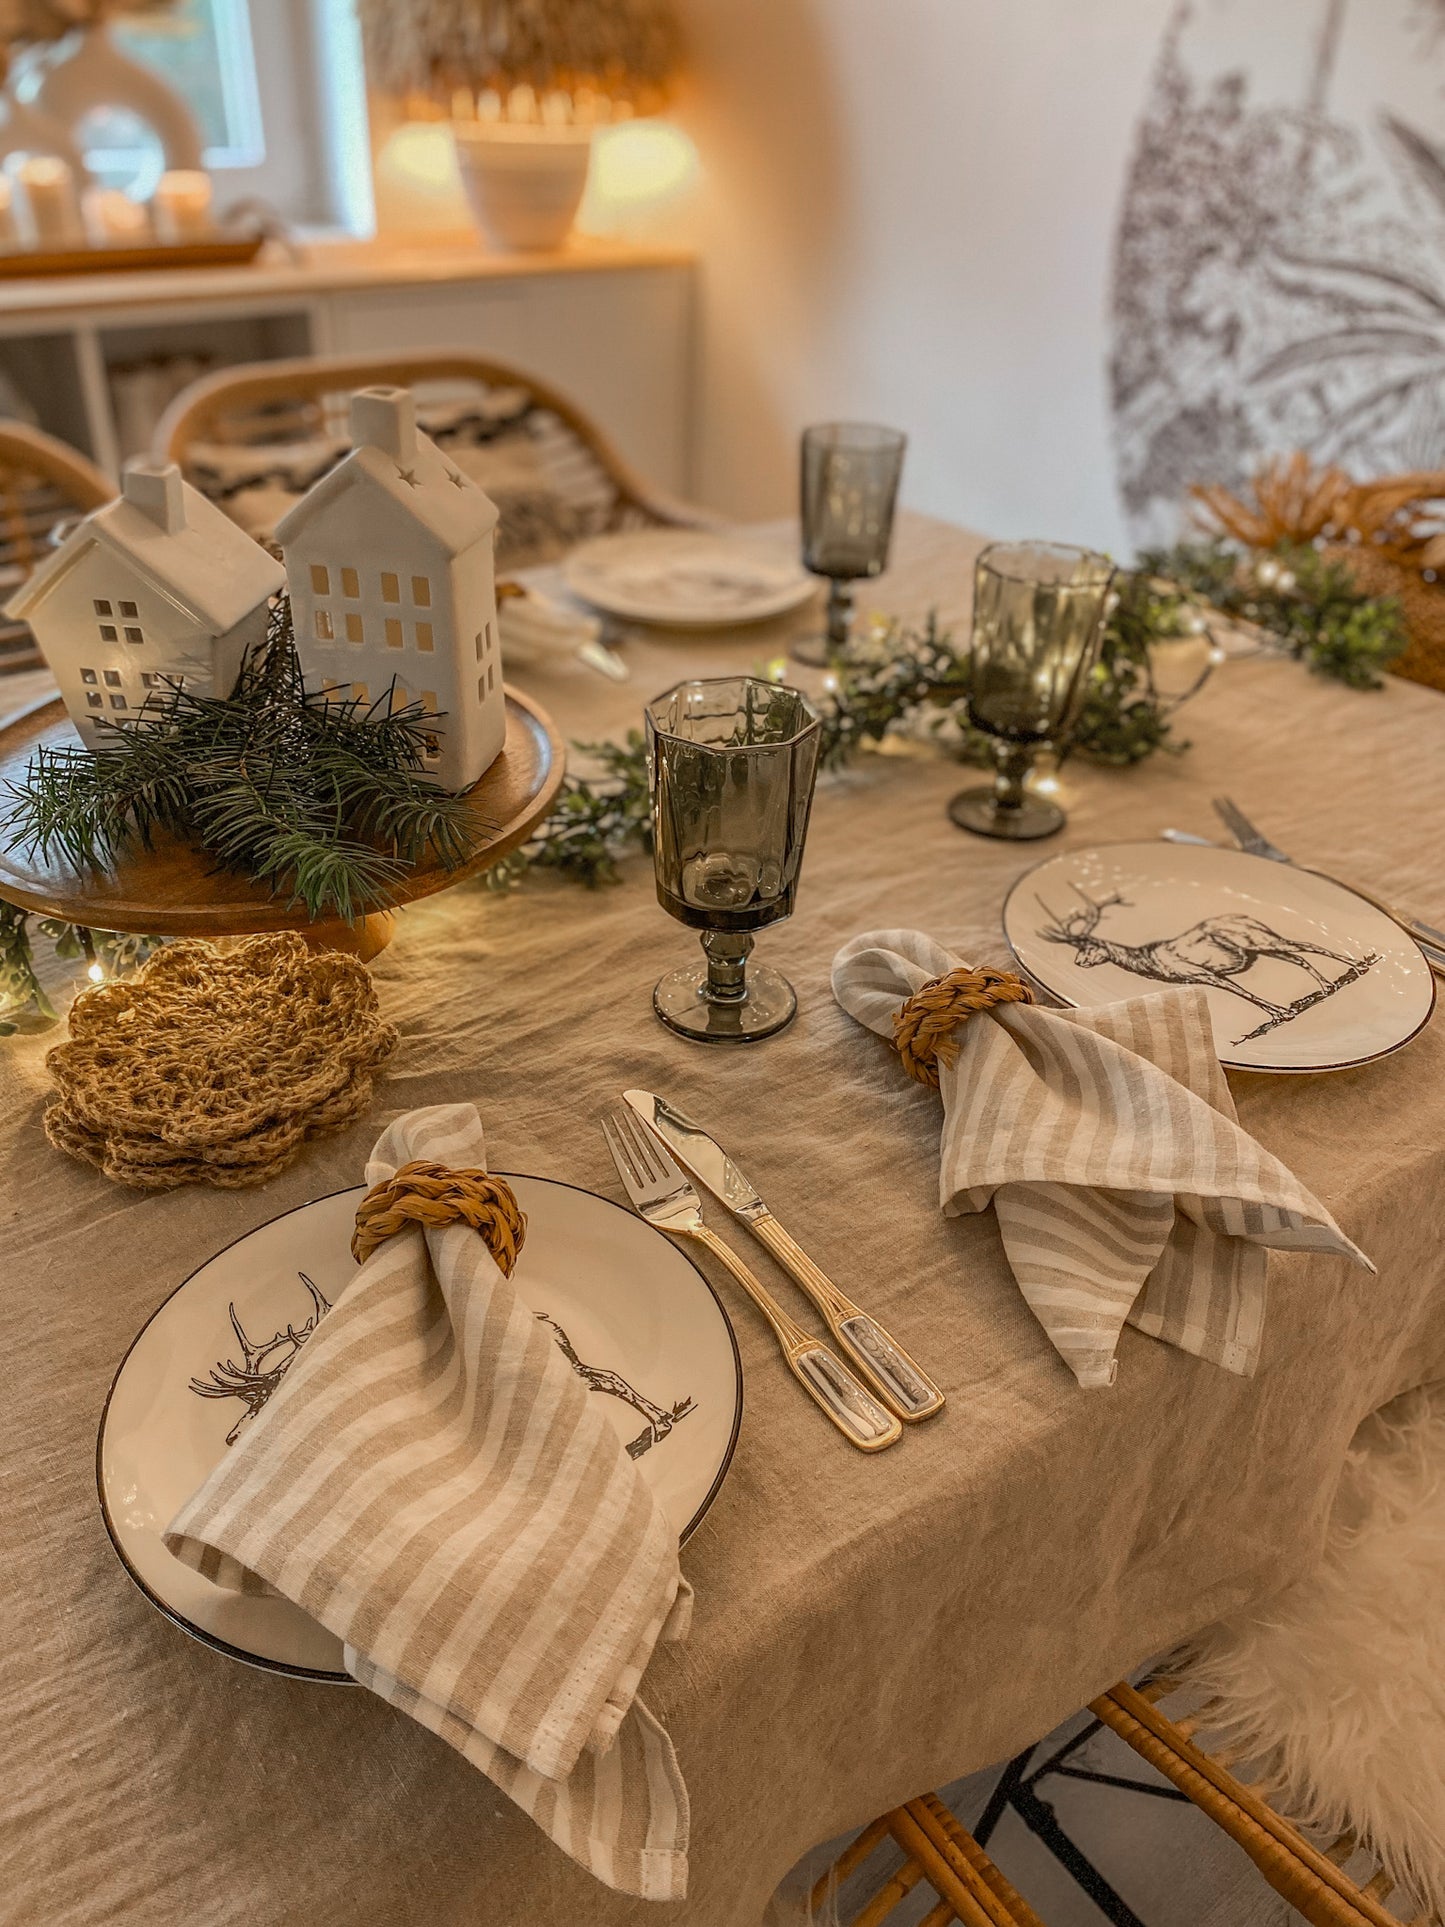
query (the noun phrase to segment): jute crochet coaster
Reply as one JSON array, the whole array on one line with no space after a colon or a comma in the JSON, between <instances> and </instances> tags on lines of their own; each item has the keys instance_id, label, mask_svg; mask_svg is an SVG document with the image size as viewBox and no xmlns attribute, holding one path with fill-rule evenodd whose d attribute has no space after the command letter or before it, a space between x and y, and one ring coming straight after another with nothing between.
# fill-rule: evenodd
<instances>
[{"instance_id":1,"label":"jute crochet coaster","mask_svg":"<svg viewBox=\"0 0 1445 1927\"><path fill-rule=\"evenodd\" d=\"M297 933L250 937L226 953L197 938L159 950L133 978L81 992L71 1011L69 1041L51 1050L46 1061L59 1089L44 1118L51 1143L127 1185L158 1189L199 1182L232 1188L263 1183L290 1163L306 1137L343 1127L370 1106L373 1073L397 1047L397 1031L381 1020L374 986L366 968L351 956L310 950Z\"/></svg>"}]
</instances>

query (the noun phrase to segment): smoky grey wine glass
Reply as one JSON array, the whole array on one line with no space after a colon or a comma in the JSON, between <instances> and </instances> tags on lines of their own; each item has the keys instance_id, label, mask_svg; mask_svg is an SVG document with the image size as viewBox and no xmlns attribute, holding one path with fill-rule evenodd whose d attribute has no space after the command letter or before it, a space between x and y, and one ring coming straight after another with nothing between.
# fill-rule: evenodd
<instances>
[{"instance_id":1,"label":"smoky grey wine glass","mask_svg":"<svg viewBox=\"0 0 1445 1927\"><path fill-rule=\"evenodd\" d=\"M675 1032L700 1041L742 1043L761 1040L783 1029L796 1013L796 995L784 976L768 966L748 966L755 931L786 919L793 909L819 756L821 721L800 691L751 676L684 681L647 705L645 716L658 900L672 917L700 931L705 961L669 972L656 986L653 1001L658 1017Z\"/></svg>"},{"instance_id":2,"label":"smoky grey wine glass","mask_svg":"<svg viewBox=\"0 0 1445 1927\"><path fill-rule=\"evenodd\" d=\"M825 635L801 638L791 649L795 659L811 666L836 665L846 654L853 612L853 581L878 576L887 565L906 440L903 432L870 423L833 423L808 427L801 438L800 501L804 567L829 581Z\"/></svg>"},{"instance_id":3,"label":"smoky grey wine glass","mask_svg":"<svg viewBox=\"0 0 1445 1927\"><path fill-rule=\"evenodd\" d=\"M960 792L948 806L950 818L961 828L1008 840L1031 840L1057 832L1067 820L1058 805L1027 790L1024 784L1039 746L1062 740L1077 717L1098 652L1111 599L1114 567L1106 556L1068 545L1028 541L986 547L976 563L971 646L966 666L967 705L971 723L992 735L996 761L994 783Z\"/></svg>"}]
</instances>

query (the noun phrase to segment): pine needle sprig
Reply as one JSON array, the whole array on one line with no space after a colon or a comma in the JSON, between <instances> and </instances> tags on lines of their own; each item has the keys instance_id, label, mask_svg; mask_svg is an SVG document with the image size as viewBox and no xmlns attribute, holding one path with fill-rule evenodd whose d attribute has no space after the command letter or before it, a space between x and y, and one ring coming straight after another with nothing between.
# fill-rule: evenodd
<instances>
[{"instance_id":1,"label":"pine needle sprig","mask_svg":"<svg viewBox=\"0 0 1445 1927\"><path fill-rule=\"evenodd\" d=\"M24 780L9 786L8 844L80 871L104 869L136 844L149 847L160 830L205 850L220 868L250 877L314 918L331 914L352 920L392 904L408 870L430 855L445 868L456 869L472 851L478 823L465 797L439 788L423 771L438 719L416 703L396 704L393 686L370 703L307 692L294 646L289 603L282 597L262 643L246 657L230 694L205 697L173 683L153 691L139 715L109 722L104 743L94 754L77 747L37 749Z\"/></svg>"}]
</instances>

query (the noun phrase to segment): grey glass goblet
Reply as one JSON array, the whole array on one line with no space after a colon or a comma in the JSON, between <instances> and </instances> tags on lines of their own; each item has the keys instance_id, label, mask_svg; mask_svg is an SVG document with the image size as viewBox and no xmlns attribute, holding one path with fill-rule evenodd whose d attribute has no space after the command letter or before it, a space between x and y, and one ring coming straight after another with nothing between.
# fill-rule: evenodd
<instances>
[{"instance_id":1,"label":"grey glass goblet","mask_svg":"<svg viewBox=\"0 0 1445 1927\"><path fill-rule=\"evenodd\" d=\"M755 932L792 915L820 748L820 720L800 691L752 677L684 681L647 705L645 716L658 900L671 916L702 932L703 963L669 972L654 988L654 1010L677 1033L702 1042L756 1042L783 1029L796 1013L796 995L784 976L768 966L748 966Z\"/></svg>"},{"instance_id":2,"label":"grey glass goblet","mask_svg":"<svg viewBox=\"0 0 1445 1927\"><path fill-rule=\"evenodd\" d=\"M906 440L903 432L873 424L833 423L806 428L801 441L800 501L804 567L829 581L825 635L799 639L790 650L796 660L815 667L840 664L846 653L853 613L853 582L881 574L887 563Z\"/></svg>"},{"instance_id":3,"label":"grey glass goblet","mask_svg":"<svg viewBox=\"0 0 1445 1927\"><path fill-rule=\"evenodd\" d=\"M947 807L956 825L983 835L1012 840L1032 840L1061 830L1067 818L1057 805L1025 789L1025 781L1039 746L1062 739L1077 717L1098 652L1110 601L1114 567L1106 556L1068 545L1027 542L994 544L984 550L976 564L971 646L966 669L968 714L974 725L993 736L997 770L993 783L960 792Z\"/></svg>"}]
</instances>

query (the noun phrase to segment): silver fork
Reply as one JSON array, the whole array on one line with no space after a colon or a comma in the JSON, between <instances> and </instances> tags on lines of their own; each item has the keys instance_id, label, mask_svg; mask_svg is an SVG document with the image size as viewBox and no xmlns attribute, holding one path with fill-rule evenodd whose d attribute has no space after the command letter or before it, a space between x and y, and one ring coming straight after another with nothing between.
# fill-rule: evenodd
<instances>
[{"instance_id":1,"label":"silver fork","mask_svg":"<svg viewBox=\"0 0 1445 1927\"><path fill-rule=\"evenodd\" d=\"M1258 856L1295 867L1302 867L1262 834L1230 798L1218 797L1213 800L1213 808L1241 849ZM1445 953L1445 932L1407 914L1371 890L1353 881L1331 879L1340 882L1380 910L1432 953Z\"/></svg>"},{"instance_id":2,"label":"silver fork","mask_svg":"<svg viewBox=\"0 0 1445 1927\"><path fill-rule=\"evenodd\" d=\"M631 1111L617 1111L603 1118L602 1128L620 1178L634 1209L649 1223L672 1236L693 1239L712 1253L741 1285L771 1327L790 1369L808 1394L852 1444L866 1452L880 1451L900 1439L901 1422L875 1399L836 1354L796 1323L724 1241L703 1224L700 1196L659 1138Z\"/></svg>"}]
</instances>

